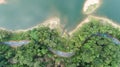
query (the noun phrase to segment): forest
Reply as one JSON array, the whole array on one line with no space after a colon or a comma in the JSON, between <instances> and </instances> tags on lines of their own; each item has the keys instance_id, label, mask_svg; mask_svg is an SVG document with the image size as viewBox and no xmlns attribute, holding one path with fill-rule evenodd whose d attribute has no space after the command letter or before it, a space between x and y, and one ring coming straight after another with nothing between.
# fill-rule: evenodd
<instances>
[{"instance_id":1,"label":"forest","mask_svg":"<svg viewBox=\"0 0 120 67\"><path fill-rule=\"evenodd\" d=\"M0 30L0 67L119 67L120 65L120 43L116 44L117 43L113 42L111 38L102 36L90 36L93 34L100 33L104 34L108 34L113 37L119 40L120 40L120 29L116 28L115 28L111 25L94 19L87 23L85 24L70 36L66 36L62 37L61 31L59 31L56 29L51 29L48 27L44 27L34 28L33 30L29 30L25 32L23 32L15 33L3 30ZM29 44L21 46L22 47L15 47L4 44L1 42L12 41L19 41L22 40L29 40L30 42ZM55 53L56 50L56 52L60 51L65 53L69 52L73 52L74 54L68 57L60 56ZM53 51L48 49L50 48L49 47L55 50Z\"/></svg>"}]
</instances>

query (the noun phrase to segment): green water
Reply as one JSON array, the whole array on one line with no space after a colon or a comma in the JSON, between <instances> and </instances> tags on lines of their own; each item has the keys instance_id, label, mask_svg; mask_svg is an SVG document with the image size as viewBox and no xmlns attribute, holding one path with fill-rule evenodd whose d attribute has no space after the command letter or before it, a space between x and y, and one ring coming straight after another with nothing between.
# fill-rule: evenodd
<instances>
[{"instance_id":1,"label":"green water","mask_svg":"<svg viewBox=\"0 0 120 67\"><path fill-rule=\"evenodd\" d=\"M116 22L120 23L120 0L102 0L102 4L101 5L97 10L95 13L96 15L106 17Z\"/></svg>"},{"instance_id":2,"label":"green water","mask_svg":"<svg viewBox=\"0 0 120 67\"><path fill-rule=\"evenodd\" d=\"M48 18L56 16L56 17L60 17L61 23L62 24L64 25L66 29L70 30L75 28L86 16L82 13L83 3L84 5L85 0L33 0L6 0L7 2L7 4L0 4L0 27L1 27L12 30L25 29L32 27L41 23L48 19ZM120 23L120 7L119 9L120 4L120 0L102 0L102 4L101 5L93 14L98 15L96 16L101 16L106 17L113 20L114 21Z\"/></svg>"},{"instance_id":3,"label":"green water","mask_svg":"<svg viewBox=\"0 0 120 67\"><path fill-rule=\"evenodd\" d=\"M82 8L85 0L6 0L7 2L7 4L0 4L0 27L1 27L12 30L25 29L32 27L40 23L41 23L51 17L55 16L60 17L61 23L68 29L70 29L76 26L80 21L81 20L85 17L84 16L82 12Z\"/></svg>"}]
</instances>

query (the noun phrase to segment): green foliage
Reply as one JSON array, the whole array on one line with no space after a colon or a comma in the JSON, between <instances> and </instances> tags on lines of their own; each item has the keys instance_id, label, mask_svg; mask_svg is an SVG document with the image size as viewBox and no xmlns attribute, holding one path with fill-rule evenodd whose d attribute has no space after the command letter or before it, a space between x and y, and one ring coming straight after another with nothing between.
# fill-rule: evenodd
<instances>
[{"instance_id":1,"label":"green foliage","mask_svg":"<svg viewBox=\"0 0 120 67\"><path fill-rule=\"evenodd\" d=\"M5 41L10 37L11 33L11 32L6 31L2 30L0 30L0 42L3 41Z\"/></svg>"},{"instance_id":2,"label":"green foliage","mask_svg":"<svg viewBox=\"0 0 120 67\"><path fill-rule=\"evenodd\" d=\"M6 45L2 44L0 46L0 67L5 67L5 65L10 65L9 59L13 57L14 57L15 53L14 49L13 49L10 47Z\"/></svg>"},{"instance_id":3,"label":"green foliage","mask_svg":"<svg viewBox=\"0 0 120 67\"><path fill-rule=\"evenodd\" d=\"M78 49L75 57L72 62L74 62L77 66L88 67L119 67L120 63L120 60L117 59L120 59L120 45L117 45L113 43L111 39L97 36L91 36L93 37L89 36L92 34L96 34L98 32L103 33L107 33L114 37L118 38L120 41L120 35L119 31L120 33L119 29L114 28L110 25L109 24L105 25L104 23L98 23L99 21L94 20L90 22L91 23L86 24L76 32L74 34L73 39L76 46L77 46L76 49Z\"/></svg>"},{"instance_id":4,"label":"green foliage","mask_svg":"<svg viewBox=\"0 0 120 67\"><path fill-rule=\"evenodd\" d=\"M35 29L24 32L18 33L12 33L5 31L1 30L0 33L0 42L4 41L13 40L23 40L25 39L30 40L30 43L21 47L16 48L12 48L6 45L3 45L1 42L0 49L0 67L55 67L59 66L68 67L120 67L117 65L120 65L120 45L117 45L113 43L111 39L98 36L90 36L99 32L101 33L105 33L109 34L114 37L120 40L120 30L116 28L114 28L110 25L109 24L99 23L101 21L93 20L92 21L86 24L73 34L73 36L68 38L69 37L61 37L61 36L60 32L56 29L54 29L52 30L47 27L45 27L35 28ZM48 47L52 47L53 49L63 51L65 52L74 51L76 52L75 55L69 58L66 58L60 57L54 54L48 50Z\"/></svg>"}]
</instances>

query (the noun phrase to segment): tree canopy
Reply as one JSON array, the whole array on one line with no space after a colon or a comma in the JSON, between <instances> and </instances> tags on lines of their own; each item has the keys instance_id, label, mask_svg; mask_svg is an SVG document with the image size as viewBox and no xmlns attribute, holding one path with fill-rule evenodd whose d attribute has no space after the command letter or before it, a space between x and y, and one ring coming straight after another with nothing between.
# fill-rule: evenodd
<instances>
[{"instance_id":1,"label":"tree canopy","mask_svg":"<svg viewBox=\"0 0 120 67\"><path fill-rule=\"evenodd\" d=\"M92 34L101 33L106 33L119 40L120 40L120 29L115 28L112 26L111 25L102 23L102 21L94 20L93 20L88 23L84 24L82 27L72 34L74 36L70 37L62 37L60 33L61 32L56 29L52 29L52 30L47 27L43 27L35 28L35 29L24 32L18 33L13 33L8 31L0 30L0 67L119 67L120 65L120 44L116 45L112 40L112 39L99 36L91 36ZM20 47L14 48L4 44L2 42L13 40L26 40L30 40L30 42L28 45L24 45ZM51 47L52 49L61 51L66 52L71 52L71 51L75 52L75 56L74 54L73 56L68 58L64 57L61 57L55 54L48 50L48 47Z\"/></svg>"}]
</instances>

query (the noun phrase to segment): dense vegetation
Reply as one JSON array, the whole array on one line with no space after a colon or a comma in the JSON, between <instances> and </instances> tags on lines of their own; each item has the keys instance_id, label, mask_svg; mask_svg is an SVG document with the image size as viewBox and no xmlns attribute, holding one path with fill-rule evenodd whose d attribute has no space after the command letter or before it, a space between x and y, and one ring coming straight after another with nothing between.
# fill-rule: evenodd
<instances>
[{"instance_id":1,"label":"dense vegetation","mask_svg":"<svg viewBox=\"0 0 120 67\"><path fill-rule=\"evenodd\" d=\"M120 29L114 28L110 25L105 23L97 23L101 21L94 20L90 22L91 23L86 24L81 28L77 31L79 32L74 33L74 35L73 39L75 43L75 47L77 51L76 56L74 58L76 59L72 60L76 62L74 63L78 63L78 66L89 67L119 67L120 63L120 45L117 45L113 43L111 39L100 37L98 36L90 37L90 34L96 34L97 32L101 33L105 33L109 34L114 37L118 38L120 41ZM85 39L88 38L87 40Z\"/></svg>"},{"instance_id":2,"label":"dense vegetation","mask_svg":"<svg viewBox=\"0 0 120 67\"><path fill-rule=\"evenodd\" d=\"M30 40L31 42L27 45L21 46L23 47L13 48L3 44L0 44L0 67L119 67L120 65L120 45L113 43L111 39L97 36L90 37L92 33L93 34L94 34L98 32L103 33L107 33L116 38L120 40L120 30L116 28L113 28L111 25L103 23L98 23L103 21L92 20L91 22L86 24L75 32L72 37L61 37L61 32L56 29L54 29L52 30L47 27L42 27L38 28L25 32L17 33L13 33L1 30L0 33L0 42L14 40ZM60 57L54 54L48 50L48 47L51 47L56 50L60 50L65 52L74 51L75 53L75 55L71 57L67 58L63 57Z\"/></svg>"}]
</instances>

